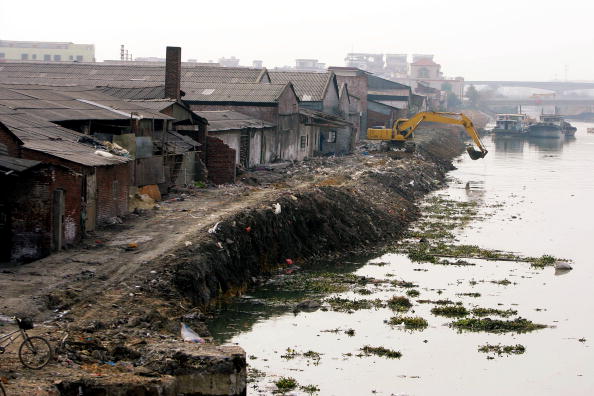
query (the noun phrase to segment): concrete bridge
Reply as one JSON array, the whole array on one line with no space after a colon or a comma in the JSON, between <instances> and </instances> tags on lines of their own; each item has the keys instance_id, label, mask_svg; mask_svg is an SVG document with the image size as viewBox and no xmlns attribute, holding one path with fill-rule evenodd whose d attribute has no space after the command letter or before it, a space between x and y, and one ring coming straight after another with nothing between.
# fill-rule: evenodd
<instances>
[{"instance_id":1,"label":"concrete bridge","mask_svg":"<svg viewBox=\"0 0 594 396\"><path fill-rule=\"evenodd\" d=\"M561 92L584 89L594 89L594 82L581 82L559 81L544 81L540 82L536 81L465 81L465 86L474 85L485 85L493 88L510 87L537 88L557 92Z\"/></svg>"},{"instance_id":2,"label":"concrete bridge","mask_svg":"<svg viewBox=\"0 0 594 396\"><path fill-rule=\"evenodd\" d=\"M556 106L565 107L572 106L583 107L594 106L594 97L566 98L532 98L496 98L485 100L481 100L481 104L489 106L502 106L523 105L546 106Z\"/></svg>"}]
</instances>

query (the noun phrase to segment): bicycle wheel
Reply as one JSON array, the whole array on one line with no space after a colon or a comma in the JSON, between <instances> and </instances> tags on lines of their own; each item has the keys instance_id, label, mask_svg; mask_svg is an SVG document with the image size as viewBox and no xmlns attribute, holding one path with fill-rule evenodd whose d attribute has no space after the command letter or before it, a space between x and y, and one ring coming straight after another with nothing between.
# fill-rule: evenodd
<instances>
[{"instance_id":1,"label":"bicycle wheel","mask_svg":"<svg viewBox=\"0 0 594 396\"><path fill-rule=\"evenodd\" d=\"M40 369L47 365L51 359L52 355L52 351L49 342L43 338L38 336L32 336L23 341L19 348L19 359L24 366L31 369Z\"/></svg>"}]
</instances>

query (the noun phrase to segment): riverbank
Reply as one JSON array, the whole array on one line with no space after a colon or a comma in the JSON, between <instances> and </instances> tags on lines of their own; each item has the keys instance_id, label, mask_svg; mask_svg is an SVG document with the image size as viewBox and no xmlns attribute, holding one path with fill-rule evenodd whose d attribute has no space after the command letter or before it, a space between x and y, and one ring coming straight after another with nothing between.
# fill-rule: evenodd
<instances>
[{"instance_id":1,"label":"riverbank","mask_svg":"<svg viewBox=\"0 0 594 396\"><path fill-rule=\"evenodd\" d=\"M192 345L179 341L179 325L183 320L209 342L209 333L204 321L208 306L218 298L236 295L260 283L279 267L289 267L308 261L369 250L402 235L408 223L418 217L416 199L442 186L452 159L463 151L464 145L452 129L428 127L417 139L418 152L413 155L399 152L382 153L363 148L358 154L339 158L320 158L273 170L262 170L244 174L240 185L201 192L188 191L161 205L159 210L141 214L94 236L87 244L24 266L5 268L1 282L4 314L26 313L46 322L34 331L51 339L57 350L57 360L41 371L33 373L20 369L13 354L6 354L0 369L8 379L9 394L75 394L81 389L85 392L121 392L134 389L135 394L241 394L245 392L246 358L241 348L232 346ZM11 326L0 327L4 333Z\"/></svg>"}]
</instances>

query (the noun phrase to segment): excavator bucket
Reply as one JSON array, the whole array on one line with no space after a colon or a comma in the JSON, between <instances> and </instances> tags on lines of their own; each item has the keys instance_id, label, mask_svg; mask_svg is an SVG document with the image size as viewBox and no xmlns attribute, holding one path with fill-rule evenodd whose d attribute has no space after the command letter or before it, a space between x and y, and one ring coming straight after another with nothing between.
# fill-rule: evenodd
<instances>
[{"instance_id":1,"label":"excavator bucket","mask_svg":"<svg viewBox=\"0 0 594 396\"><path fill-rule=\"evenodd\" d=\"M472 160L476 160L481 159L485 157L487 153L487 151L481 151L477 150L472 146L467 146L467 151L469 155Z\"/></svg>"}]
</instances>

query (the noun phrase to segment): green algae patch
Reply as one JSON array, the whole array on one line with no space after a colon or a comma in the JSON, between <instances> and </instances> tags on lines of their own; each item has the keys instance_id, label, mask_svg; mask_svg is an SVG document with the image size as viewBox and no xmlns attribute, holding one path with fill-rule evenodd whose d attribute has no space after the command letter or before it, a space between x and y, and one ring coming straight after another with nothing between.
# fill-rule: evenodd
<instances>
[{"instance_id":1,"label":"green algae patch","mask_svg":"<svg viewBox=\"0 0 594 396\"><path fill-rule=\"evenodd\" d=\"M387 324L394 325L404 325L405 329L414 330L420 330L424 329L428 327L428 323L424 318L420 317L397 316L395 317L391 317Z\"/></svg>"},{"instance_id":2,"label":"green algae patch","mask_svg":"<svg viewBox=\"0 0 594 396\"><path fill-rule=\"evenodd\" d=\"M504 320L485 318L464 318L451 323L451 326L461 331L500 333L510 332L523 333L545 328L547 327L546 325L534 323L532 321L519 317L512 320Z\"/></svg>"},{"instance_id":3,"label":"green algae patch","mask_svg":"<svg viewBox=\"0 0 594 396\"><path fill-rule=\"evenodd\" d=\"M556 261L568 261L566 260L560 259L550 255L543 255L539 257L528 258L527 261L529 261L533 267L539 268L543 268L545 267L554 265Z\"/></svg>"},{"instance_id":4,"label":"green algae patch","mask_svg":"<svg viewBox=\"0 0 594 396\"><path fill-rule=\"evenodd\" d=\"M426 304L445 305L455 304L456 305L460 305L464 304L460 301L456 302L446 299L433 300L427 299L421 299L416 301L418 302L416 303Z\"/></svg>"},{"instance_id":5,"label":"green algae patch","mask_svg":"<svg viewBox=\"0 0 594 396\"><path fill-rule=\"evenodd\" d=\"M478 347L478 351L484 353L494 353L498 355L508 354L521 354L525 353L526 349L523 345L519 344L513 345L502 345L500 344L496 345L486 344Z\"/></svg>"},{"instance_id":6,"label":"green algae patch","mask_svg":"<svg viewBox=\"0 0 594 396\"><path fill-rule=\"evenodd\" d=\"M310 395L316 394L320 392L320 388L316 385L310 384L311 385L301 386L300 385L300 390Z\"/></svg>"},{"instance_id":7,"label":"green algae patch","mask_svg":"<svg viewBox=\"0 0 594 396\"><path fill-rule=\"evenodd\" d=\"M392 280L394 281L390 281L390 284L395 287L409 288L413 288L418 287L418 285L413 283L414 282L410 282L402 280Z\"/></svg>"},{"instance_id":8,"label":"green algae patch","mask_svg":"<svg viewBox=\"0 0 594 396\"><path fill-rule=\"evenodd\" d=\"M425 263L423 262L433 263L437 263L438 259L434 255L427 252L426 246L420 246L422 247L413 248L409 249L407 256L412 262Z\"/></svg>"},{"instance_id":9,"label":"green algae patch","mask_svg":"<svg viewBox=\"0 0 594 396\"><path fill-rule=\"evenodd\" d=\"M290 377L281 377L280 379L274 382L274 383L276 387L277 388L275 392L278 393L285 394L283 393L289 392L297 388L298 384L298 383L294 378Z\"/></svg>"},{"instance_id":10,"label":"green algae patch","mask_svg":"<svg viewBox=\"0 0 594 396\"><path fill-rule=\"evenodd\" d=\"M410 289L412 290L407 290L406 294L410 297L417 297L421 294L420 293L419 291L415 289Z\"/></svg>"},{"instance_id":11,"label":"green algae patch","mask_svg":"<svg viewBox=\"0 0 594 396\"><path fill-rule=\"evenodd\" d=\"M469 311L464 307L460 305L448 305L442 306L435 307L431 309L431 313L438 316L453 317L463 317L468 315Z\"/></svg>"},{"instance_id":12,"label":"green algae patch","mask_svg":"<svg viewBox=\"0 0 594 396\"><path fill-rule=\"evenodd\" d=\"M383 301L379 299L371 300L364 299L354 300L343 298L338 297L335 297L324 300L329 303L333 311L344 312L350 312L363 309L382 308L386 306Z\"/></svg>"},{"instance_id":13,"label":"green algae patch","mask_svg":"<svg viewBox=\"0 0 594 396\"><path fill-rule=\"evenodd\" d=\"M412 304L408 298L403 296L394 296L387 301L387 306L394 311L401 312L405 312L409 310L412 306Z\"/></svg>"},{"instance_id":14,"label":"green algae patch","mask_svg":"<svg viewBox=\"0 0 594 396\"><path fill-rule=\"evenodd\" d=\"M497 309L493 308L484 308L478 307L480 308L475 308L470 311L475 316L481 317L490 316L494 316L509 317L513 316L517 314L517 310L510 309L504 310Z\"/></svg>"},{"instance_id":15,"label":"green algae patch","mask_svg":"<svg viewBox=\"0 0 594 396\"><path fill-rule=\"evenodd\" d=\"M461 296L465 296L470 297L477 298L481 296L481 294L477 292L469 292L465 293L459 293L455 295Z\"/></svg>"},{"instance_id":16,"label":"green algae patch","mask_svg":"<svg viewBox=\"0 0 594 396\"><path fill-rule=\"evenodd\" d=\"M360 349L365 355L374 355L393 359L402 357L402 352L392 350L384 347L379 347L365 346Z\"/></svg>"}]
</instances>

